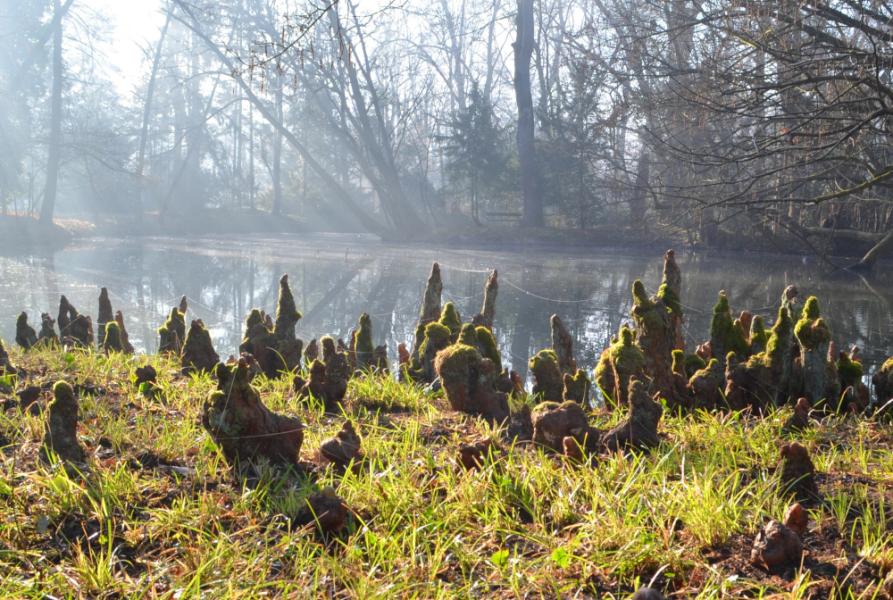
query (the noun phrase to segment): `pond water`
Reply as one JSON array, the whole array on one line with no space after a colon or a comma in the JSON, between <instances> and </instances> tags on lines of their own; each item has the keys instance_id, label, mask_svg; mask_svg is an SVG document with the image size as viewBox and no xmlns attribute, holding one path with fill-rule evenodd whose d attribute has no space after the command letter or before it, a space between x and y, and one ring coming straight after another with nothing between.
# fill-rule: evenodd
<instances>
[{"instance_id":1,"label":"pond water","mask_svg":"<svg viewBox=\"0 0 893 600\"><path fill-rule=\"evenodd\" d=\"M245 316L253 306L274 311L280 275L287 272L302 318L297 332L305 341L326 334L347 338L361 311L372 315L375 344L386 343L392 356L400 340L411 343L423 288L433 260L441 263L445 301L452 300L467 320L480 309L487 270L498 268L500 285L494 329L506 362L525 375L527 358L550 343L549 316L558 313L575 338L578 364L591 368L619 325L628 320L631 282L640 277L651 294L659 284L663 257L657 252L638 253L589 250L563 254L537 251L509 252L392 246L362 237L317 235L194 239L86 240L51 255L0 256L0 337L12 344L16 315L25 309L38 330L41 311L57 315L59 294L65 293L80 312L96 316L99 286L108 286L114 308L124 312L132 343L141 351L154 351L157 346L157 328L182 295L189 297L189 318L201 318L210 329L218 352L224 357L237 351ZM688 348L707 338L711 311L718 290L726 289L734 311L746 308L772 321L782 289L796 283L802 296L817 295L838 345L858 344L868 368L873 369L893 352L893 278L882 273L870 282L850 275L828 276L822 266L796 257L765 255L724 256L676 253L683 275L683 303L686 307L686 333Z\"/></svg>"}]
</instances>

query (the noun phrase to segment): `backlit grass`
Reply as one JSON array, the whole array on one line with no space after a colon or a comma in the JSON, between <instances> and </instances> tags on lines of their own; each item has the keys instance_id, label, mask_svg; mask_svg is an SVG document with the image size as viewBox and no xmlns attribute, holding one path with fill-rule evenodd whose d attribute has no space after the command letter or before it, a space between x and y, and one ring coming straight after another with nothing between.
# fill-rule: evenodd
<instances>
[{"instance_id":1,"label":"backlit grass","mask_svg":"<svg viewBox=\"0 0 893 600\"><path fill-rule=\"evenodd\" d=\"M825 501L811 508L812 525L805 542L812 564L774 577L746 566L750 540L767 517L781 519L789 502L776 493L774 471L786 408L759 420L743 414L666 415L660 426L665 441L650 454L598 456L591 465L574 465L527 444L512 445L486 423L450 412L441 395L383 377L365 376L351 381L346 411L363 437L364 463L343 474L325 466L315 481L262 467L249 486L235 476L200 424L201 405L215 385L210 376L181 376L175 363L165 358L42 351L12 357L29 375L30 383L65 379L80 389L81 438L91 456L88 471L78 474L36 459L43 434L43 414L32 414L10 401L0 421L0 597L226 598L263 596L392 598L397 597L624 597L648 582L679 597L766 596L783 591L789 597L882 598L878 585L893 566L893 437L888 424L831 416L797 438L811 450ZM286 379L255 381L270 409L298 414L307 424L301 459L315 462L319 443L339 430L343 417L324 416L321 405L297 404ZM328 539L291 522L312 489L333 485L357 515L348 532ZM456 465L457 446L477 437L499 438L502 448L482 470L468 473ZM161 397L145 399L131 383L132 368L148 361L158 368ZM602 427L619 420L619 415L595 414L592 421Z\"/></svg>"}]
</instances>

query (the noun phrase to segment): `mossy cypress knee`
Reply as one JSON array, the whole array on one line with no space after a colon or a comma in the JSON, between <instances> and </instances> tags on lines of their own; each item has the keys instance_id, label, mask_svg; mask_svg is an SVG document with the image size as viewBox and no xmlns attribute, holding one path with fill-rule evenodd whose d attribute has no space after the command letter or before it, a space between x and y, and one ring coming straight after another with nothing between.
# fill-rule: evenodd
<instances>
[{"instance_id":1,"label":"mossy cypress knee","mask_svg":"<svg viewBox=\"0 0 893 600\"><path fill-rule=\"evenodd\" d=\"M55 330L55 320L47 313L41 313L41 328L38 337L39 343L45 346L55 346L60 342Z\"/></svg>"},{"instance_id":2,"label":"mossy cypress knee","mask_svg":"<svg viewBox=\"0 0 893 600\"><path fill-rule=\"evenodd\" d=\"M354 358L354 368L361 370L365 370L374 367L374 359L373 355L374 351L372 325L372 321L370 316L364 312L359 316L357 327L352 337L351 354Z\"/></svg>"},{"instance_id":3,"label":"mossy cypress knee","mask_svg":"<svg viewBox=\"0 0 893 600\"><path fill-rule=\"evenodd\" d=\"M840 407L841 411L861 412L865 410L870 402L870 392L862 380L864 372L862 364L857 357L857 349L853 348L849 353L844 351L839 353L836 365L840 388L843 392L842 403Z\"/></svg>"},{"instance_id":4,"label":"mossy cypress knee","mask_svg":"<svg viewBox=\"0 0 893 600\"><path fill-rule=\"evenodd\" d=\"M566 401L561 403L553 402L544 402L537 405L532 411L533 432L532 439L534 443L560 453L564 452L564 439L571 436L581 447L593 448L598 444L599 432L589 425L585 412L579 403L572 401Z\"/></svg>"},{"instance_id":5,"label":"mossy cypress knee","mask_svg":"<svg viewBox=\"0 0 893 600\"><path fill-rule=\"evenodd\" d=\"M670 249L665 252L661 285L658 290L657 296L669 310L670 324L674 339L673 348L684 350L685 346L683 331L683 325L684 315L681 301L682 295L682 276L681 271L676 261L674 250Z\"/></svg>"},{"instance_id":6,"label":"mossy cypress knee","mask_svg":"<svg viewBox=\"0 0 893 600\"><path fill-rule=\"evenodd\" d=\"M276 377L283 361L277 356L277 340L271 329L268 327L266 315L262 310L255 308L250 311L245 324L245 331L239 349L240 353L247 353L253 356L266 376L271 378Z\"/></svg>"},{"instance_id":7,"label":"mossy cypress knee","mask_svg":"<svg viewBox=\"0 0 893 600\"><path fill-rule=\"evenodd\" d=\"M106 287L102 287L100 293L98 301L97 331L98 337L97 343L99 348L104 349L105 347L104 343L106 332L106 324L114 320L114 314L108 291Z\"/></svg>"},{"instance_id":8,"label":"mossy cypress knee","mask_svg":"<svg viewBox=\"0 0 893 600\"><path fill-rule=\"evenodd\" d=\"M434 364L437 353L450 345L451 341L451 332L448 327L437 322L431 322L426 325L418 357L410 364L409 375L414 381L428 383L433 382L436 376Z\"/></svg>"},{"instance_id":9,"label":"mossy cypress knee","mask_svg":"<svg viewBox=\"0 0 893 600\"><path fill-rule=\"evenodd\" d=\"M570 400L578 403L584 407L589 407L589 398L591 383L585 373L582 369L578 369L574 374L566 373L563 376L563 390L562 399L566 401Z\"/></svg>"},{"instance_id":10,"label":"mossy cypress knee","mask_svg":"<svg viewBox=\"0 0 893 600\"><path fill-rule=\"evenodd\" d=\"M15 341L21 348L27 351L37 344L38 340L36 332L28 323L28 318L27 313L23 311L18 317L16 323L16 330Z\"/></svg>"},{"instance_id":11,"label":"mossy cypress knee","mask_svg":"<svg viewBox=\"0 0 893 600\"><path fill-rule=\"evenodd\" d=\"M124 353L124 347L122 337L121 330L116 321L108 321L105 326L105 333L101 336L103 341L101 348L107 354L114 352Z\"/></svg>"},{"instance_id":12,"label":"mossy cypress knee","mask_svg":"<svg viewBox=\"0 0 893 600\"><path fill-rule=\"evenodd\" d=\"M475 329L475 338L477 347L483 357L492 360L497 371L501 373L503 369L501 357L492 330L484 326L477 326Z\"/></svg>"},{"instance_id":13,"label":"mossy cypress knee","mask_svg":"<svg viewBox=\"0 0 893 600\"><path fill-rule=\"evenodd\" d=\"M0 339L0 375L17 374L17 370L11 362L8 353L4 347L2 339Z\"/></svg>"},{"instance_id":14,"label":"mossy cypress knee","mask_svg":"<svg viewBox=\"0 0 893 600\"><path fill-rule=\"evenodd\" d=\"M795 337L800 346L800 355L798 359L798 364L802 373L802 394L814 405L821 400L825 399L828 352L831 339L830 329L821 317L817 297L811 296L806 301L800 318L794 328Z\"/></svg>"},{"instance_id":15,"label":"mossy cypress knee","mask_svg":"<svg viewBox=\"0 0 893 600\"><path fill-rule=\"evenodd\" d=\"M173 307L167 319L158 330L159 336L159 353L170 353L180 356L186 336L185 314L176 307Z\"/></svg>"},{"instance_id":16,"label":"mossy cypress knee","mask_svg":"<svg viewBox=\"0 0 893 600\"><path fill-rule=\"evenodd\" d=\"M717 359L711 358L707 365L693 374L688 383L688 388L693 400L693 407L709 410L716 410L722 406L722 394L725 384L725 376L723 367Z\"/></svg>"},{"instance_id":17,"label":"mossy cypress knee","mask_svg":"<svg viewBox=\"0 0 893 600\"><path fill-rule=\"evenodd\" d=\"M462 321L457 308L452 302L447 302L444 306L439 321L440 324L445 326L450 330L451 336L451 341L455 342L461 332L462 325Z\"/></svg>"},{"instance_id":18,"label":"mossy cypress knee","mask_svg":"<svg viewBox=\"0 0 893 600\"><path fill-rule=\"evenodd\" d=\"M632 287L633 305L631 313L637 332L637 342L644 356L643 368L651 383L651 388L667 396L672 393L671 361L676 342L676 331L671 317L672 311L659 295L649 298L642 282L636 279ZM663 285L664 294L669 300L672 295L668 286Z\"/></svg>"},{"instance_id":19,"label":"mossy cypress knee","mask_svg":"<svg viewBox=\"0 0 893 600\"><path fill-rule=\"evenodd\" d=\"M573 353L573 339L560 318L557 314L553 314L550 319L550 326L552 350L555 352L558 362L558 366L562 373L574 374L577 369Z\"/></svg>"},{"instance_id":20,"label":"mossy cypress knee","mask_svg":"<svg viewBox=\"0 0 893 600\"><path fill-rule=\"evenodd\" d=\"M438 352L435 361L435 370L442 383L451 409L483 417L494 422L502 422L509 417L508 399L506 394L496 389L497 373L493 362L483 357L474 346L460 343L455 343Z\"/></svg>"},{"instance_id":21,"label":"mossy cypress knee","mask_svg":"<svg viewBox=\"0 0 893 600\"><path fill-rule=\"evenodd\" d=\"M301 313L297 310L295 300L289 284L288 275L284 274L280 279L275 322L272 329L272 333L275 338L275 365L271 370L275 373L286 371L293 371L300 366L303 348L303 341L296 336L295 329L297 324L302 317Z\"/></svg>"},{"instance_id":22,"label":"mossy cypress knee","mask_svg":"<svg viewBox=\"0 0 893 600\"><path fill-rule=\"evenodd\" d=\"M542 401L561 402L564 388L563 380L556 353L550 349L545 349L540 351L528 361L528 366L534 378L534 384L531 392Z\"/></svg>"},{"instance_id":23,"label":"mossy cypress knee","mask_svg":"<svg viewBox=\"0 0 893 600\"><path fill-rule=\"evenodd\" d=\"M724 369L728 352L734 352L740 360L747 359L749 348L746 337L740 322L736 324L732 317L728 297L724 291L720 291L713 312L710 329L710 344L712 357L718 360Z\"/></svg>"},{"instance_id":24,"label":"mossy cypress knee","mask_svg":"<svg viewBox=\"0 0 893 600\"><path fill-rule=\"evenodd\" d=\"M85 348L92 348L94 339L93 330L93 326L91 317L80 314L63 294L60 298L59 316L58 321L60 332L60 339L63 344L70 346Z\"/></svg>"},{"instance_id":25,"label":"mossy cypress knee","mask_svg":"<svg viewBox=\"0 0 893 600\"><path fill-rule=\"evenodd\" d=\"M216 366L218 387L204 404L201 423L219 447L230 464L237 464L242 461L251 461L261 458L275 464L296 465L303 438L303 424L299 418L272 412L262 402L258 390L251 385L248 364L242 357L235 365L229 366L222 364Z\"/></svg>"},{"instance_id":26,"label":"mossy cypress knee","mask_svg":"<svg viewBox=\"0 0 893 600\"><path fill-rule=\"evenodd\" d=\"M184 372L200 371L209 372L214 369L219 360L219 356L214 349L209 332L200 319L192 321L184 343L181 358L181 363Z\"/></svg>"},{"instance_id":27,"label":"mossy cypress knee","mask_svg":"<svg viewBox=\"0 0 893 600\"><path fill-rule=\"evenodd\" d=\"M657 446L660 442L657 428L663 412L662 406L651 398L644 383L636 379L632 379L628 392L628 417L618 425L601 436L601 443L608 451L615 451L625 449L645 449Z\"/></svg>"},{"instance_id":28,"label":"mossy cypress knee","mask_svg":"<svg viewBox=\"0 0 893 600\"><path fill-rule=\"evenodd\" d=\"M603 350L594 371L594 381L609 404L615 404L620 401L615 397L615 391L614 368L611 357L613 344L617 343L617 337L612 339L611 345Z\"/></svg>"},{"instance_id":29,"label":"mossy cypress knee","mask_svg":"<svg viewBox=\"0 0 893 600\"><path fill-rule=\"evenodd\" d=\"M610 348L610 357L613 368L613 375L614 391L612 397L617 405L623 405L627 404L627 395L629 387L629 381L633 378L644 379L645 355L634 339L633 331L622 325L617 340Z\"/></svg>"},{"instance_id":30,"label":"mossy cypress knee","mask_svg":"<svg viewBox=\"0 0 893 600\"><path fill-rule=\"evenodd\" d=\"M135 350L129 339L129 335L126 328L123 314L120 310L116 311L114 320L120 331L123 352L127 354L134 354Z\"/></svg>"},{"instance_id":31,"label":"mossy cypress knee","mask_svg":"<svg viewBox=\"0 0 893 600\"><path fill-rule=\"evenodd\" d=\"M770 334L766 331L763 317L759 315L755 315L751 322L750 332L749 336L750 354L753 355L763 352L766 348Z\"/></svg>"},{"instance_id":32,"label":"mossy cypress knee","mask_svg":"<svg viewBox=\"0 0 893 600\"><path fill-rule=\"evenodd\" d=\"M495 316L495 312L496 300L498 292L498 278L497 271L494 269L488 276L484 289L484 297L481 312L473 318L472 323L477 326L482 326L492 330Z\"/></svg>"},{"instance_id":33,"label":"mossy cypress knee","mask_svg":"<svg viewBox=\"0 0 893 600\"><path fill-rule=\"evenodd\" d=\"M78 403L72 387L67 382L61 381L54 384L53 391L54 399L48 404L46 427L41 456L44 460L48 460L51 453L55 453L61 460L69 462L83 462L85 458L85 453L77 438L78 414Z\"/></svg>"},{"instance_id":34,"label":"mossy cypress knee","mask_svg":"<svg viewBox=\"0 0 893 600\"><path fill-rule=\"evenodd\" d=\"M412 360L418 359L421 346L424 340L425 328L429 323L436 321L440 318L441 312L441 296L443 287L439 264L434 262L429 276L426 285L419 313L419 320L417 324L411 355Z\"/></svg>"}]
</instances>

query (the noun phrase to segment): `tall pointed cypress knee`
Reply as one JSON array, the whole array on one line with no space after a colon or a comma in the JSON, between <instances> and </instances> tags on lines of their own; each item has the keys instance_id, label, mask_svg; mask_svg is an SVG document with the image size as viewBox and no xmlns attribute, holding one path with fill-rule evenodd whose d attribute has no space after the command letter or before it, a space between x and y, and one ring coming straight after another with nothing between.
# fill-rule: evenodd
<instances>
[{"instance_id":1,"label":"tall pointed cypress knee","mask_svg":"<svg viewBox=\"0 0 893 600\"><path fill-rule=\"evenodd\" d=\"M412 356L414 359L418 357L420 347L424 337L424 329L427 324L438 320L441 313L441 296L443 287L439 264L434 262L429 276L426 285L420 310L412 352Z\"/></svg>"},{"instance_id":2,"label":"tall pointed cypress knee","mask_svg":"<svg viewBox=\"0 0 893 600\"><path fill-rule=\"evenodd\" d=\"M109 298L108 289L102 286L98 302L98 315L97 320L98 336L98 346L103 349L106 332L106 324L114 320L114 316L113 309Z\"/></svg>"},{"instance_id":3,"label":"tall pointed cypress knee","mask_svg":"<svg viewBox=\"0 0 893 600\"><path fill-rule=\"evenodd\" d=\"M495 268L489 275L485 284L484 293L484 297L481 312L473 318L473 324L483 326L492 329L495 316L495 312L496 300L498 292L498 275Z\"/></svg>"}]
</instances>

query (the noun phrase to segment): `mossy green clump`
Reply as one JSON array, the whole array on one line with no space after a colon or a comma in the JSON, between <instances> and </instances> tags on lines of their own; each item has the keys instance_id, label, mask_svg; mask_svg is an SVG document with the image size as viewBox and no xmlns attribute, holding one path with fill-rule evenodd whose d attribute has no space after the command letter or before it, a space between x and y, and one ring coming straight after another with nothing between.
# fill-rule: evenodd
<instances>
[{"instance_id":1,"label":"mossy green clump","mask_svg":"<svg viewBox=\"0 0 893 600\"><path fill-rule=\"evenodd\" d=\"M545 400L560 401L563 394L563 379L558 363L558 357L553 349L542 349L528 361L528 366L534 376L533 394Z\"/></svg>"},{"instance_id":2,"label":"mossy green clump","mask_svg":"<svg viewBox=\"0 0 893 600\"><path fill-rule=\"evenodd\" d=\"M633 305L631 312L633 317L640 329L647 331L652 331L663 326L660 314L655 310L656 304L649 298L644 285L640 280L635 280L632 286Z\"/></svg>"},{"instance_id":3,"label":"mossy green clump","mask_svg":"<svg viewBox=\"0 0 893 600\"><path fill-rule=\"evenodd\" d=\"M807 300L801 313L801 317L796 324L794 329L794 333L800 345L804 348L812 350L818 349L823 345L829 343L831 339L830 330L825 322L821 317L818 301L815 296L811 296Z\"/></svg>"},{"instance_id":4,"label":"mossy green clump","mask_svg":"<svg viewBox=\"0 0 893 600\"><path fill-rule=\"evenodd\" d=\"M780 367L783 361L790 357L791 349L790 344L793 325L792 319L788 309L783 306L779 308L777 318L771 329L765 352L768 362L775 367Z\"/></svg>"},{"instance_id":5,"label":"mossy green clump","mask_svg":"<svg viewBox=\"0 0 893 600\"><path fill-rule=\"evenodd\" d=\"M749 357L749 346L746 335L740 322L736 322L732 317L728 298L724 291L721 291L714 306L710 329L710 339L712 356L720 361L723 366L728 352L734 352L740 360Z\"/></svg>"},{"instance_id":6,"label":"mossy green clump","mask_svg":"<svg viewBox=\"0 0 893 600\"><path fill-rule=\"evenodd\" d=\"M681 302L672 289L667 283L662 283L657 292L657 296L664 304L675 316L682 317L683 313Z\"/></svg>"},{"instance_id":7,"label":"mossy green clump","mask_svg":"<svg viewBox=\"0 0 893 600\"><path fill-rule=\"evenodd\" d=\"M465 323L462 327L458 338L457 343L473 346L477 346L477 339L474 325L470 323Z\"/></svg>"},{"instance_id":8,"label":"mossy green clump","mask_svg":"<svg viewBox=\"0 0 893 600\"><path fill-rule=\"evenodd\" d=\"M594 370L594 382L601 391L609 403L615 403L618 401L614 398L615 392L614 370L611 357L611 345L602 351L598 362ZM612 345L616 342L616 338L612 340Z\"/></svg>"},{"instance_id":9,"label":"mossy green clump","mask_svg":"<svg viewBox=\"0 0 893 600\"><path fill-rule=\"evenodd\" d=\"M113 320L106 322L104 334L102 337L102 349L105 353L116 352L123 352L125 351L121 328L117 322Z\"/></svg>"},{"instance_id":10,"label":"mossy green clump","mask_svg":"<svg viewBox=\"0 0 893 600\"><path fill-rule=\"evenodd\" d=\"M359 369L365 369L373 366L374 362L373 356L374 348L372 338L372 324L371 317L366 313L362 313L358 320L358 325L352 337L351 343L352 347L352 354L355 360L355 367Z\"/></svg>"},{"instance_id":11,"label":"mossy green clump","mask_svg":"<svg viewBox=\"0 0 893 600\"><path fill-rule=\"evenodd\" d=\"M687 378L688 378L700 369L706 368L707 362L702 358L696 354L687 354L685 357L685 371Z\"/></svg>"},{"instance_id":12,"label":"mossy green clump","mask_svg":"<svg viewBox=\"0 0 893 600\"><path fill-rule=\"evenodd\" d=\"M841 352L837 362L837 371L842 388L853 387L860 383L864 374L863 366L860 361L852 359L849 354L845 352Z\"/></svg>"},{"instance_id":13,"label":"mossy green clump","mask_svg":"<svg viewBox=\"0 0 893 600\"><path fill-rule=\"evenodd\" d=\"M450 329L446 326L438 322L432 322L427 324L424 328L423 340L420 349L420 355L425 355L426 351L430 352L430 347L444 347L450 343L451 333Z\"/></svg>"},{"instance_id":14,"label":"mossy green clump","mask_svg":"<svg viewBox=\"0 0 893 600\"><path fill-rule=\"evenodd\" d=\"M183 345L185 341L186 333L185 314L176 307L173 307L168 318L158 330L159 336L159 353L172 353L178 355L181 353Z\"/></svg>"},{"instance_id":15,"label":"mossy green clump","mask_svg":"<svg viewBox=\"0 0 893 600\"><path fill-rule=\"evenodd\" d=\"M613 366L614 391L612 397L615 402L621 404L626 404L629 381L633 378L642 379L645 361L645 355L634 339L633 331L626 326L622 326L619 332L618 339L610 348L610 359Z\"/></svg>"},{"instance_id":16,"label":"mossy green clump","mask_svg":"<svg viewBox=\"0 0 893 600\"><path fill-rule=\"evenodd\" d=\"M469 414L478 415L494 422L503 422L509 415L507 395L496 390L494 386L497 374L490 361L484 361L482 356L474 346L461 343L455 343L437 353L435 361L435 370L442 383L448 400L452 409Z\"/></svg>"},{"instance_id":17,"label":"mossy green clump","mask_svg":"<svg viewBox=\"0 0 893 600\"><path fill-rule=\"evenodd\" d=\"M446 386L456 382L464 382L468 376L468 369L479 362L481 358L480 354L474 346L462 343L455 343L437 353L436 366L437 372L443 383Z\"/></svg>"},{"instance_id":18,"label":"mossy green clump","mask_svg":"<svg viewBox=\"0 0 893 600\"><path fill-rule=\"evenodd\" d=\"M715 358L711 358L705 365L704 367L698 370L694 373L690 379L691 380L698 378L703 378L709 376L714 373L716 373L720 365L719 361Z\"/></svg>"},{"instance_id":19,"label":"mossy green clump","mask_svg":"<svg viewBox=\"0 0 893 600\"><path fill-rule=\"evenodd\" d=\"M499 352L495 338L491 330L485 326L476 326L475 331L476 345L483 357L491 360L494 364L497 372L501 373L503 369L500 352Z\"/></svg>"},{"instance_id":20,"label":"mossy green clump","mask_svg":"<svg viewBox=\"0 0 893 600\"><path fill-rule=\"evenodd\" d=\"M761 410L772 403L783 403L790 392L793 351L792 322L787 308L781 306L778 312L778 316L768 336L764 350L751 356L744 362L737 365L729 374L726 389L727 402L734 408L739 409L749 405ZM759 339L759 334L755 339L752 335L752 344Z\"/></svg>"},{"instance_id":21,"label":"mossy green clump","mask_svg":"<svg viewBox=\"0 0 893 600\"><path fill-rule=\"evenodd\" d=\"M801 315L794 328L794 335L801 348L797 363L800 368L796 371L797 379L792 385L792 393L805 396L814 405L824 399L836 402L836 398L828 398L829 393L838 394L837 386L838 382L834 368L836 364L828 362L828 355L831 339L830 330L821 316L818 301L815 297L811 295L804 305Z\"/></svg>"},{"instance_id":22,"label":"mossy green clump","mask_svg":"<svg viewBox=\"0 0 893 600\"><path fill-rule=\"evenodd\" d=\"M449 329L452 341L456 341L461 331L462 324L461 318L455 305L451 302L447 302L444 306L439 321L440 324L445 326Z\"/></svg>"},{"instance_id":23,"label":"mossy green clump","mask_svg":"<svg viewBox=\"0 0 893 600\"><path fill-rule=\"evenodd\" d=\"M622 326L619 331L618 340L611 347L611 359L617 370L628 373L633 373L641 371L644 365L644 355L634 339L633 331L626 326Z\"/></svg>"},{"instance_id":24,"label":"mossy green clump","mask_svg":"<svg viewBox=\"0 0 893 600\"><path fill-rule=\"evenodd\" d=\"M751 323L749 339L751 355L763 352L767 346L769 335L765 327L764 319L759 315L755 315Z\"/></svg>"},{"instance_id":25,"label":"mossy green clump","mask_svg":"<svg viewBox=\"0 0 893 600\"><path fill-rule=\"evenodd\" d=\"M407 373L410 378L419 382L432 383L436 376L434 364L437 353L451 344L451 331L448 327L438 322L433 321L424 326L418 354L412 357Z\"/></svg>"},{"instance_id":26,"label":"mossy green clump","mask_svg":"<svg viewBox=\"0 0 893 600\"><path fill-rule=\"evenodd\" d=\"M717 358L711 358L704 368L698 370L690 378L687 385L693 400L693 407L709 410L715 410L724 406L722 393L725 383L725 375L724 368Z\"/></svg>"}]
</instances>

